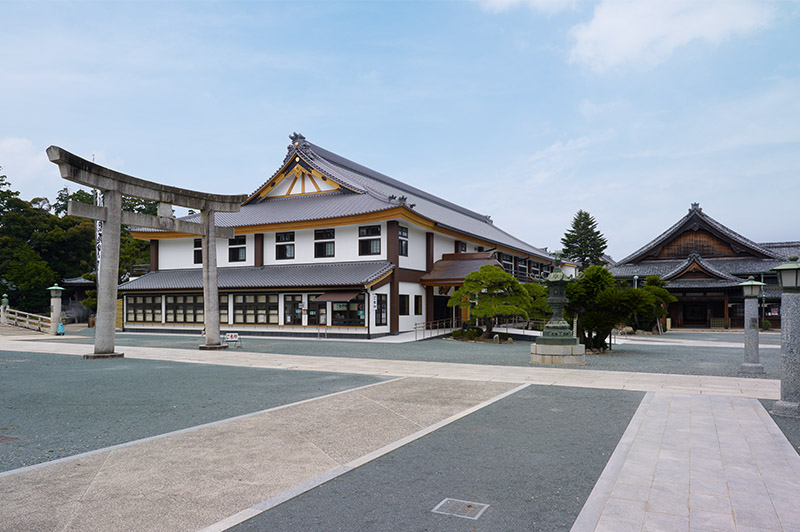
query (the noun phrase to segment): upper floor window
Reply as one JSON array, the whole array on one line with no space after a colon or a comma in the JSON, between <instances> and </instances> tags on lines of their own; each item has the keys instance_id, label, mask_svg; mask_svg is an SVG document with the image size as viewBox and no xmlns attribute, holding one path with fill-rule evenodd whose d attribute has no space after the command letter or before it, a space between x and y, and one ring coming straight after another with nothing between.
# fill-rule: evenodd
<instances>
[{"instance_id":1,"label":"upper floor window","mask_svg":"<svg viewBox=\"0 0 800 532\"><path fill-rule=\"evenodd\" d=\"M194 249L193 251L194 259L194 264L202 264L202 238L196 238L193 245Z\"/></svg>"},{"instance_id":2,"label":"upper floor window","mask_svg":"<svg viewBox=\"0 0 800 532\"><path fill-rule=\"evenodd\" d=\"M246 236L242 235L229 239L229 262L244 262L246 259Z\"/></svg>"},{"instance_id":3,"label":"upper floor window","mask_svg":"<svg viewBox=\"0 0 800 532\"><path fill-rule=\"evenodd\" d=\"M359 227L359 255L379 255L381 252L381 242L380 238L364 238L367 237L380 236L381 232L381 228L378 224L371 226L365 226Z\"/></svg>"},{"instance_id":4,"label":"upper floor window","mask_svg":"<svg viewBox=\"0 0 800 532\"><path fill-rule=\"evenodd\" d=\"M334 257L335 253L335 229L323 229L314 231L314 238L315 240L314 247L315 258L326 257Z\"/></svg>"},{"instance_id":5,"label":"upper floor window","mask_svg":"<svg viewBox=\"0 0 800 532\"><path fill-rule=\"evenodd\" d=\"M399 238L399 245L398 247L400 256L408 256L408 228L399 226L398 230Z\"/></svg>"},{"instance_id":6,"label":"upper floor window","mask_svg":"<svg viewBox=\"0 0 800 532\"><path fill-rule=\"evenodd\" d=\"M276 233L276 260L295 259L295 245L294 243L295 235L293 231L291 232L280 232Z\"/></svg>"},{"instance_id":7,"label":"upper floor window","mask_svg":"<svg viewBox=\"0 0 800 532\"><path fill-rule=\"evenodd\" d=\"M359 227L359 237L380 236L381 232L381 225L373 225L371 226L363 226Z\"/></svg>"}]
</instances>

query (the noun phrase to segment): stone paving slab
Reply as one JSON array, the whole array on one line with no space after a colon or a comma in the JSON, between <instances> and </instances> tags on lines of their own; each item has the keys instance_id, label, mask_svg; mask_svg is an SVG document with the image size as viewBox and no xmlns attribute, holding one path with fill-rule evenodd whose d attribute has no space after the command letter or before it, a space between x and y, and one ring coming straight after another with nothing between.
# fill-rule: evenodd
<instances>
[{"instance_id":1,"label":"stone paving slab","mask_svg":"<svg viewBox=\"0 0 800 532\"><path fill-rule=\"evenodd\" d=\"M250 367L403 377L414 377L584 387L607 389L626 389L634 391L660 391L678 393L780 399L780 380L692 375L662 374L578 369L502 366L397 360L272 354L235 351L202 351L195 349L155 349L129 346L125 348L126 357L153 360L167 360L191 363L229 365ZM8 349L30 352L46 352L75 355L84 354L86 346L61 342L18 342L8 342Z\"/></svg>"},{"instance_id":2,"label":"stone paving slab","mask_svg":"<svg viewBox=\"0 0 800 532\"><path fill-rule=\"evenodd\" d=\"M92 531L119 530L155 531L172 530L194 530L216 523L240 511L343 466L395 442L424 431L433 422L441 422L516 388L513 384L478 382L402 379L340 393L165 436L0 474L1 531L35 530Z\"/></svg>"},{"instance_id":3,"label":"stone paving slab","mask_svg":"<svg viewBox=\"0 0 800 532\"><path fill-rule=\"evenodd\" d=\"M692 395L651 392L646 395L573 527L572 532L595 531L599 532L644 531L773 530L800 531L800 508L796 496L800 489L800 458L758 400L750 398Z\"/></svg>"}]
</instances>

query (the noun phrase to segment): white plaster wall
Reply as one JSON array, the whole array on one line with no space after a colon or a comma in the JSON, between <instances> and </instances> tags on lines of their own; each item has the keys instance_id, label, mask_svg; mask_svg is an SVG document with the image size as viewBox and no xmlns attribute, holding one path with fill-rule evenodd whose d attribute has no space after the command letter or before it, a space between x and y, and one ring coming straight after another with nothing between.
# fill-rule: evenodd
<instances>
[{"instance_id":1,"label":"white plaster wall","mask_svg":"<svg viewBox=\"0 0 800 532\"><path fill-rule=\"evenodd\" d=\"M159 269L203 268L201 264L194 264L194 237L190 238L170 239L162 239L159 243ZM246 261L229 263L228 239L216 239L217 261L217 267L238 266L252 266L254 262L254 235L246 235Z\"/></svg>"},{"instance_id":2,"label":"white plaster wall","mask_svg":"<svg viewBox=\"0 0 800 532\"><path fill-rule=\"evenodd\" d=\"M296 264L311 263L367 261L385 260L386 250L385 223L381 224L361 224L365 225L381 225L381 255L359 256L358 229L359 225L331 226L320 225L319 229L331 228L335 229L335 257L314 258L314 229L295 230L295 258L279 260L275 259L276 241L274 232L264 234L264 265Z\"/></svg>"},{"instance_id":3,"label":"white plaster wall","mask_svg":"<svg viewBox=\"0 0 800 532\"><path fill-rule=\"evenodd\" d=\"M409 316L399 315L399 332L412 331L415 323L425 322L425 318L424 314L425 310L425 288L416 283L401 282L399 285L399 295L409 295ZM414 299L417 294L422 296L421 314L417 315L414 314Z\"/></svg>"},{"instance_id":4,"label":"white plaster wall","mask_svg":"<svg viewBox=\"0 0 800 532\"><path fill-rule=\"evenodd\" d=\"M182 238L180 239L160 239L158 247L158 255L159 269L202 268L201 264L194 264L193 260L194 254L194 238Z\"/></svg>"},{"instance_id":5,"label":"white plaster wall","mask_svg":"<svg viewBox=\"0 0 800 532\"><path fill-rule=\"evenodd\" d=\"M399 256L399 267L404 268L422 271L426 271L426 230L414 224L408 223L401 221L400 225L408 228L409 237L408 240L408 257Z\"/></svg>"},{"instance_id":6,"label":"white plaster wall","mask_svg":"<svg viewBox=\"0 0 800 532\"><path fill-rule=\"evenodd\" d=\"M440 260L443 254L454 253L454 238L438 233L434 233L434 261Z\"/></svg>"},{"instance_id":7,"label":"white plaster wall","mask_svg":"<svg viewBox=\"0 0 800 532\"><path fill-rule=\"evenodd\" d=\"M387 303L390 307L391 304L389 300L389 283L369 293L370 300L369 305L370 332L378 334L388 334L390 329L389 324L389 312L387 307L387 321L385 326L376 326L377 319L376 317L377 311L373 306L373 296L379 294L383 294L387 296Z\"/></svg>"}]
</instances>

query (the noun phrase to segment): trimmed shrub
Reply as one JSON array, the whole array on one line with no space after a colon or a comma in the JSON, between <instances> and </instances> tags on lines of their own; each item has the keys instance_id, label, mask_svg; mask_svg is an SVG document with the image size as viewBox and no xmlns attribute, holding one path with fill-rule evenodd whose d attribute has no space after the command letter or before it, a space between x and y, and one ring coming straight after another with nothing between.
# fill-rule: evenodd
<instances>
[{"instance_id":1,"label":"trimmed shrub","mask_svg":"<svg viewBox=\"0 0 800 532\"><path fill-rule=\"evenodd\" d=\"M772 325L770 321L768 319L764 319L762 322L762 329L766 331L767 330L771 329Z\"/></svg>"},{"instance_id":2,"label":"trimmed shrub","mask_svg":"<svg viewBox=\"0 0 800 532\"><path fill-rule=\"evenodd\" d=\"M460 329L457 329L452 332L452 338L455 340L461 340L464 335L464 330Z\"/></svg>"},{"instance_id":3,"label":"trimmed shrub","mask_svg":"<svg viewBox=\"0 0 800 532\"><path fill-rule=\"evenodd\" d=\"M479 334L480 333L476 332L476 328L470 328L466 331L465 336L466 340L470 341L474 341L478 338Z\"/></svg>"},{"instance_id":4,"label":"trimmed shrub","mask_svg":"<svg viewBox=\"0 0 800 532\"><path fill-rule=\"evenodd\" d=\"M511 337L511 335L507 333L498 333L500 341L504 342L509 340Z\"/></svg>"}]
</instances>

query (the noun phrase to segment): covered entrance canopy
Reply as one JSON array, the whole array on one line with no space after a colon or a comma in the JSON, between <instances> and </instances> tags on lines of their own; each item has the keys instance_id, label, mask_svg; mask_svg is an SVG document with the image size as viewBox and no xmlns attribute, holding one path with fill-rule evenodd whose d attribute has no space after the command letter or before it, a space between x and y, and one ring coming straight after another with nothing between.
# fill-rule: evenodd
<instances>
[{"instance_id":1,"label":"covered entrance canopy","mask_svg":"<svg viewBox=\"0 0 800 532\"><path fill-rule=\"evenodd\" d=\"M428 287L440 287L440 292L446 292L451 287L458 287L463 285L466 276L471 273L479 271L482 266L491 265L503 268L501 264L495 257L495 252L477 252L473 253L460 253L444 254L441 260L435 262L431 271L421 278L421 285ZM452 309L446 306L450 296L435 294L433 300L433 320L443 320L452 318ZM462 308L462 314L461 319L465 320L469 319L469 308Z\"/></svg>"}]
</instances>

